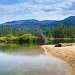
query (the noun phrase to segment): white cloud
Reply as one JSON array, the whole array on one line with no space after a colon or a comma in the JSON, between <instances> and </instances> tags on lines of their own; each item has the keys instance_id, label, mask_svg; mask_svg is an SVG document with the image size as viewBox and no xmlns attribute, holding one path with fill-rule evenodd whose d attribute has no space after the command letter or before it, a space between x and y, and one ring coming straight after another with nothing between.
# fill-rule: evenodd
<instances>
[{"instance_id":1,"label":"white cloud","mask_svg":"<svg viewBox=\"0 0 75 75\"><path fill-rule=\"evenodd\" d=\"M44 19L62 19L69 16L74 15L75 15L75 10L70 10L72 11L68 10L72 5L73 2L74 4L75 0L62 0L64 1L59 0L55 1L57 0L52 1L54 0L29 0L21 3L16 4L6 5L0 4L0 17L1 15L0 21L2 22L11 20L26 19L32 18L41 20ZM6 19L7 18L9 19Z\"/></svg>"}]
</instances>

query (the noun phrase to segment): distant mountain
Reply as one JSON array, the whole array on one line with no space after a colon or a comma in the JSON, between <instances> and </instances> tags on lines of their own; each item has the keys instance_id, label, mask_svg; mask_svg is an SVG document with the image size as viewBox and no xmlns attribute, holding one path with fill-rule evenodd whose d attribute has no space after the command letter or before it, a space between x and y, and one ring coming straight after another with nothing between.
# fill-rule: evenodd
<instances>
[{"instance_id":1,"label":"distant mountain","mask_svg":"<svg viewBox=\"0 0 75 75\"><path fill-rule=\"evenodd\" d=\"M31 24L50 24L56 22L55 20L47 20L39 21L34 19L30 19L28 20L22 20L14 21L3 23L3 25L18 25Z\"/></svg>"},{"instance_id":2,"label":"distant mountain","mask_svg":"<svg viewBox=\"0 0 75 75\"><path fill-rule=\"evenodd\" d=\"M9 25L8 26L10 25L12 27L13 26L17 27L17 28L22 30L31 32L32 31L39 26L43 29L45 30L51 28L60 27L62 25L66 26L64 27L74 26L75 28L75 16L71 16L67 18L66 18L63 20L58 21L56 20L43 20L41 21L33 19L26 20L22 20L14 21L3 23L4 27L5 26Z\"/></svg>"},{"instance_id":3,"label":"distant mountain","mask_svg":"<svg viewBox=\"0 0 75 75\"><path fill-rule=\"evenodd\" d=\"M69 17L64 19L65 21L68 20L75 20L75 16L71 16Z\"/></svg>"},{"instance_id":4,"label":"distant mountain","mask_svg":"<svg viewBox=\"0 0 75 75\"><path fill-rule=\"evenodd\" d=\"M67 18L65 18L65 19L60 21L60 23L64 25L65 26L75 26L75 16L71 16Z\"/></svg>"},{"instance_id":5,"label":"distant mountain","mask_svg":"<svg viewBox=\"0 0 75 75\"><path fill-rule=\"evenodd\" d=\"M75 25L75 16L71 16L67 18L66 18L63 20L58 21L54 20L47 20L39 21L34 19L24 20L13 21L9 22L3 23L3 25L26 25L30 24L33 25L31 24L35 25L39 24L37 25L41 24L45 25L46 24L60 24L61 23L62 24L67 23L65 24L70 23L72 23L72 25Z\"/></svg>"},{"instance_id":6,"label":"distant mountain","mask_svg":"<svg viewBox=\"0 0 75 75\"><path fill-rule=\"evenodd\" d=\"M30 19L28 20L22 20L14 21L3 23L3 25L15 25L28 24L35 24L39 23L39 21L34 19Z\"/></svg>"}]
</instances>

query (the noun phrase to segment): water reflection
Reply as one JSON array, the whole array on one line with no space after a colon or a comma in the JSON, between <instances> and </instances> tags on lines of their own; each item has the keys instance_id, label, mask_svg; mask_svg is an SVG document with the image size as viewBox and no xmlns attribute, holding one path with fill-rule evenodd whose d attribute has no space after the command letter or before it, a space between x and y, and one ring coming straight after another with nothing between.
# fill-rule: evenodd
<instances>
[{"instance_id":1,"label":"water reflection","mask_svg":"<svg viewBox=\"0 0 75 75\"><path fill-rule=\"evenodd\" d=\"M12 43L0 43L0 52L9 53L9 54L22 55L35 55L39 53L38 49L39 51L38 46L39 45L35 44L31 43L33 44L26 44ZM36 49L37 47L37 51ZM40 50L41 52L41 49Z\"/></svg>"},{"instance_id":2,"label":"water reflection","mask_svg":"<svg viewBox=\"0 0 75 75\"><path fill-rule=\"evenodd\" d=\"M50 58L50 57L43 55L33 57L35 56L18 56L20 55L16 56L4 54L0 54L0 57L2 57L0 60L1 60L0 63L0 75L69 75L70 74L69 67L61 61L53 57Z\"/></svg>"},{"instance_id":3,"label":"water reflection","mask_svg":"<svg viewBox=\"0 0 75 75\"><path fill-rule=\"evenodd\" d=\"M15 44L10 43L12 44L5 44L1 43L0 46L0 75L72 75L70 71L70 70L69 66L62 61L54 57L49 57L45 55L44 50L35 44L28 45L26 44L23 45Z\"/></svg>"}]
</instances>

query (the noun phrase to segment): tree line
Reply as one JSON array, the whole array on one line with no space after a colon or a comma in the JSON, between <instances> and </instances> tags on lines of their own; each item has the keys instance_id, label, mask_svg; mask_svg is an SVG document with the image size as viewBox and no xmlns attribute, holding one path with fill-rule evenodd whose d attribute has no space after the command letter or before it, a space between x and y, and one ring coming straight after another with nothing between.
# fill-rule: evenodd
<instances>
[{"instance_id":1,"label":"tree line","mask_svg":"<svg viewBox=\"0 0 75 75\"><path fill-rule=\"evenodd\" d=\"M75 27L73 26L66 27L62 25L58 27L48 28L44 28L40 27L42 31L44 34L45 35L47 36L45 37L54 38L75 38ZM36 31L35 30L33 31L29 30L31 31L26 31L26 30L16 26L8 25L3 25L1 26L0 27L0 37L4 37L10 34L12 34L12 35L17 37L21 36L25 34L31 34L36 36ZM23 28L24 28L24 27L23 26Z\"/></svg>"},{"instance_id":2,"label":"tree line","mask_svg":"<svg viewBox=\"0 0 75 75\"><path fill-rule=\"evenodd\" d=\"M44 33L47 37L54 38L75 38L75 27L72 26L68 27L61 26L57 28L49 28L49 29L44 31Z\"/></svg>"}]
</instances>

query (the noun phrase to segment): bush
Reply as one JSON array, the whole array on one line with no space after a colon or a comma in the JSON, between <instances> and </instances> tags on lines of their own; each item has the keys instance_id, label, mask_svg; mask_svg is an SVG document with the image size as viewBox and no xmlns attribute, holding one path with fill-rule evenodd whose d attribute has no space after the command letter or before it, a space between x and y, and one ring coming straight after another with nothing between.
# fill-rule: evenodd
<instances>
[{"instance_id":1,"label":"bush","mask_svg":"<svg viewBox=\"0 0 75 75\"><path fill-rule=\"evenodd\" d=\"M36 37L30 34L25 34L21 36L20 35L19 40L21 42L34 42L36 39Z\"/></svg>"},{"instance_id":2,"label":"bush","mask_svg":"<svg viewBox=\"0 0 75 75\"><path fill-rule=\"evenodd\" d=\"M16 37L11 34L9 34L8 36L7 34L6 41L9 42L18 42L18 37Z\"/></svg>"},{"instance_id":3,"label":"bush","mask_svg":"<svg viewBox=\"0 0 75 75\"><path fill-rule=\"evenodd\" d=\"M8 34L7 37L7 38L14 37L12 34Z\"/></svg>"},{"instance_id":4,"label":"bush","mask_svg":"<svg viewBox=\"0 0 75 75\"><path fill-rule=\"evenodd\" d=\"M25 34L19 37L16 37L11 34L7 35L7 37L1 37L0 40L2 42L24 42L28 43L35 42L37 38L36 36L29 34Z\"/></svg>"},{"instance_id":5,"label":"bush","mask_svg":"<svg viewBox=\"0 0 75 75\"><path fill-rule=\"evenodd\" d=\"M6 42L6 37L0 37L0 42Z\"/></svg>"}]
</instances>

